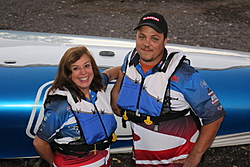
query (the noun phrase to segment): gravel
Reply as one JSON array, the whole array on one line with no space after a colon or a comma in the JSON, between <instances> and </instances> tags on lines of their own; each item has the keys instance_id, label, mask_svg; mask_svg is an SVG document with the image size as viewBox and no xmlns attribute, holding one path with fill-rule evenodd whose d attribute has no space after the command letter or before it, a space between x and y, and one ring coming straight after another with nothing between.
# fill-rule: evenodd
<instances>
[{"instance_id":1,"label":"gravel","mask_svg":"<svg viewBox=\"0 0 250 167\"><path fill-rule=\"evenodd\" d=\"M31 31L70 34L110 37L130 39L134 39L135 35L133 30L143 13L155 11L164 15L169 25L169 43L182 44L194 46L209 47L250 52L250 0L153 0L0 0L0 29L5 30ZM245 167L250 166L250 145L243 145L227 147L213 148L208 149L204 156L203 167ZM9 167L32 166L35 160L29 160L23 159L21 160L0 160L0 167ZM112 154L112 167L128 166L130 154Z\"/></svg>"},{"instance_id":2,"label":"gravel","mask_svg":"<svg viewBox=\"0 0 250 167\"><path fill-rule=\"evenodd\" d=\"M10 30L31 31L59 33L86 35L134 39L135 34L133 30L142 14L147 12L156 11L164 15L169 25L169 42L172 43L219 48L244 51L250 51L250 0L157 0L63 0L0 0L0 29Z\"/></svg>"}]
</instances>

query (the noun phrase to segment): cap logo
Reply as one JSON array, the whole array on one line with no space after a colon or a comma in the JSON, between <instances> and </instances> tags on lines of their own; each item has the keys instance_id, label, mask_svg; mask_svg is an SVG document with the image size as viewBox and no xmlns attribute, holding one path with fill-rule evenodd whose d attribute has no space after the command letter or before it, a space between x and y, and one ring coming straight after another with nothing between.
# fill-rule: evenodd
<instances>
[{"instance_id":1,"label":"cap logo","mask_svg":"<svg viewBox=\"0 0 250 167\"><path fill-rule=\"evenodd\" d=\"M149 19L154 20L158 22L161 21L157 18L152 16L146 16L148 17L144 17L143 20L148 20Z\"/></svg>"}]
</instances>

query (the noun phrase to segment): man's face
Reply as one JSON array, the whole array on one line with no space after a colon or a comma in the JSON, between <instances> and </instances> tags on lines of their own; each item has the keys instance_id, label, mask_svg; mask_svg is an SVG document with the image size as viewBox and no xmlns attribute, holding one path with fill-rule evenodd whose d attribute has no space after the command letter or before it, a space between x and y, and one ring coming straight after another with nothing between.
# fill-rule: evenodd
<instances>
[{"instance_id":1,"label":"man's face","mask_svg":"<svg viewBox=\"0 0 250 167\"><path fill-rule=\"evenodd\" d=\"M164 48L167 42L168 38L165 38L164 40L164 35L163 33L159 33L152 28L148 26L142 26L137 30L136 39L136 49L140 56L140 61L143 61L144 64L153 65L157 64L161 59L163 56L164 52Z\"/></svg>"}]
</instances>

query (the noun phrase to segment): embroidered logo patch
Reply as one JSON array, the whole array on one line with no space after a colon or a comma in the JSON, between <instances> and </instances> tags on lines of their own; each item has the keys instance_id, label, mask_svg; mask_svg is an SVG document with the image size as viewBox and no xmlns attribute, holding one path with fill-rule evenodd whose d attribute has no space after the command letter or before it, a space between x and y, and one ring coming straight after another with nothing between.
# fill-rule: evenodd
<instances>
[{"instance_id":1,"label":"embroidered logo patch","mask_svg":"<svg viewBox=\"0 0 250 167\"><path fill-rule=\"evenodd\" d=\"M178 82L178 81L180 77L172 76L171 79L172 81L177 82Z\"/></svg>"},{"instance_id":2,"label":"embroidered logo patch","mask_svg":"<svg viewBox=\"0 0 250 167\"><path fill-rule=\"evenodd\" d=\"M66 109L68 112L72 110L71 109L70 106L67 106Z\"/></svg>"},{"instance_id":3,"label":"embroidered logo patch","mask_svg":"<svg viewBox=\"0 0 250 167\"><path fill-rule=\"evenodd\" d=\"M144 17L143 20L148 20L149 19L154 20L158 22L161 21L159 19L153 16L146 16L148 17Z\"/></svg>"},{"instance_id":4,"label":"embroidered logo patch","mask_svg":"<svg viewBox=\"0 0 250 167\"><path fill-rule=\"evenodd\" d=\"M200 82L200 86L203 88L206 88L207 86L207 84L205 80L203 80Z\"/></svg>"},{"instance_id":5,"label":"embroidered logo patch","mask_svg":"<svg viewBox=\"0 0 250 167\"><path fill-rule=\"evenodd\" d=\"M217 97L214 92L210 89L208 89L208 95L211 97L212 103L213 104L217 103L219 101Z\"/></svg>"}]
</instances>

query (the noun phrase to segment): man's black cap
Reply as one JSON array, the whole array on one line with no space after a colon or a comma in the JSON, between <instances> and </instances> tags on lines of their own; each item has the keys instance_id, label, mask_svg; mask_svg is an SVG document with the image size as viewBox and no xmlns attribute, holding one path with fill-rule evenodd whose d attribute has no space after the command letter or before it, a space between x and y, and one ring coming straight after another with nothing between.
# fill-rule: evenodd
<instances>
[{"instance_id":1,"label":"man's black cap","mask_svg":"<svg viewBox=\"0 0 250 167\"><path fill-rule=\"evenodd\" d=\"M157 13L153 12L155 13L148 13L142 16L137 26L134 30L135 30L142 26L149 26L159 33L163 33L167 34L168 32L168 28L167 23L164 18L161 14Z\"/></svg>"}]
</instances>

